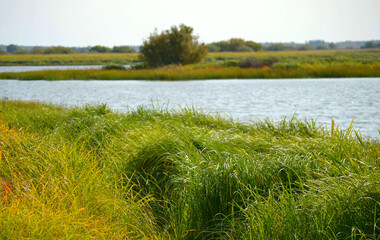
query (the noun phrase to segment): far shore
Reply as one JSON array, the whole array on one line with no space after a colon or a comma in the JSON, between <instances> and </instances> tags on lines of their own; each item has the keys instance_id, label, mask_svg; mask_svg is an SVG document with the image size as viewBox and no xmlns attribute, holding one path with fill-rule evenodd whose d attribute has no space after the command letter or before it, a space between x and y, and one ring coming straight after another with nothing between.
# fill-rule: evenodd
<instances>
[{"instance_id":1,"label":"far shore","mask_svg":"<svg viewBox=\"0 0 380 240\"><path fill-rule=\"evenodd\" d=\"M340 78L363 77L380 77L380 64L373 66L356 66L352 67L344 66L313 67L301 69L274 69L266 67L256 69L256 68L220 67L204 67L191 69L183 67L133 70L101 70L97 69L81 70L52 70L24 72L14 72L0 73L0 79L31 80L122 80L196 80L219 79L281 79L304 78Z\"/></svg>"},{"instance_id":2,"label":"far shore","mask_svg":"<svg viewBox=\"0 0 380 240\"><path fill-rule=\"evenodd\" d=\"M238 79L260 79L303 78L338 78L361 77L380 77L380 52L377 48L373 50L342 50L308 51L270 52L229 52L209 53L202 63L182 66L174 65L151 69L147 68L139 69L98 69L76 70L50 70L27 72L8 72L0 73L0 79L37 80L174 80ZM141 64L137 53L123 54L110 54L86 54L26 55L0 55L0 66L36 66L57 65L86 65L121 66L125 65L136 66ZM243 64L248 62L248 66Z\"/></svg>"}]
</instances>

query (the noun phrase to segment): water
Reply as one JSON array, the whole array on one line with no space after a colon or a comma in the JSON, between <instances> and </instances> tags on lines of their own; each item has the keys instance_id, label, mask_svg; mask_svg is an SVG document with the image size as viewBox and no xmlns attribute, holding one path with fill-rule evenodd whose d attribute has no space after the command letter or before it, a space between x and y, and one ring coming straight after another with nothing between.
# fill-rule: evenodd
<instances>
[{"instance_id":1,"label":"water","mask_svg":"<svg viewBox=\"0 0 380 240\"><path fill-rule=\"evenodd\" d=\"M218 112L232 117L237 120L247 122L254 120L267 118L275 120L281 120L286 116L290 118L295 115L301 118L311 118L316 119L318 123L329 126L332 118L341 128L347 128L354 119L354 128L361 131L362 135L374 138L379 138L380 118L380 78L352 78L350 79L312 79L250 80L220 80L165 82L141 81L32 81L0 80L0 98L5 97L13 99L40 101L66 105L70 106L88 104L105 103L115 111L127 111L142 105L153 105L174 108L194 106L198 109L211 113Z\"/></svg>"},{"instance_id":2,"label":"water","mask_svg":"<svg viewBox=\"0 0 380 240\"><path fill-rule=\"evenodd\" d=\"M62 65L58 65L60 66L0 66L0 72L17 72L34 71L53 70L66 70L73 69L77 70L90 69L100 69L104 66L102 65L66 65L68 66Z\"/></svg>"}]
</instances>

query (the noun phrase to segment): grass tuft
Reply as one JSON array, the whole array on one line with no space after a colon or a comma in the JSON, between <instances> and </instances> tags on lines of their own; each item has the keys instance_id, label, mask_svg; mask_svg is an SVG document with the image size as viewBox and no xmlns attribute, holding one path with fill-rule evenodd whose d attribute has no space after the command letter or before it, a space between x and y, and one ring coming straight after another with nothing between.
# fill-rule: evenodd
<instances>
[{"instance_id":1,"label":"grass tuft","mask_svg":"<svg viewBox=\"0 0 380 240\"><path fill-rule=\"evenodd\" d=\"M351 126L347 129L341 129L333 123L328 127L318 125L312 120L288 119L278 122L266 120L249 124L244 124L187 108L175 111L164 108L151 108L141 107L123 114L110 111L106 105L66 108L38 103L1 100L0 127L0 238L5 239L79 239L293 239L378 239L380 235L380 144L378 140L364 138Z\"/></svg>"}]
</instances>

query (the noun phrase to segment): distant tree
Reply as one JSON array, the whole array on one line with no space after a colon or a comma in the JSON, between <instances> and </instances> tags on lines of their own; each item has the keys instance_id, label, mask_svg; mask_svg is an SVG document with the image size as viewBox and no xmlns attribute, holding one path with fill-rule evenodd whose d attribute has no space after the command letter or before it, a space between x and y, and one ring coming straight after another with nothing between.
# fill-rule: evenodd
<instances>
[{"instance_id":1,"label":"distant tree","mask_svg":"<svg viewBox=\"0 0 380 240\"><path fill-rule=\"evenodd\" d=\"M7 46L6 49L8 53L14 53L14 52L22 50L22 48L17 45L13 44L11 44Z\"/></svg>"},{"instance_id":2,"label":"distant tree","mask_svg":"<svg viewBox=\"0 0 380 240\"><path fill-rule=\"evenodd\" d=\"M246 45L242 45L244 46L240 46L235 50L233 51L235 52L252 52L253 50L253 49Z\"/></svg>"},{"instance_id":3,"label":"distant tree","mask_svg":"<svg viewBox=\"0 0 380 240\"><path fill-rule=\"evenodd\" d=\"M145 40L140 48L140 59L142 59L145 65L149 67L157 67L172 64L191 64L200 62L206 55L208 51L206 46L202 43L198 43L198 37L193 34L193 28L182 24L178 26L180 27L174 26L169 30L164 31L160 33L155 32L151 34L147 40Z\"/></svg>"},{"instance_id":4,"label":"distant tree","mask_svg":"<svg viewBox=\"0 0 380 240\"><path fill-rule=\"evenodd\" d=\"M290 45L286 45L282 43L275 43L271 45L270 45L265 49L268 51L292 51L296 50L294 46Z\"/></svg>"},{"instance_id":5,"label":"distant tree","mask_svg":"<svg viewBox=\"0 0 380 240\"><path fill-rule=\"evenodd\" d=\"M259 51L263 49L263 46L260 44L253 41L246 41L246 43L245 41L246 45L252 49L254 50L252 51Z\"/></svg>"},{"instance_id":6,"label":"distant tree","mask_svg":"<svg viewBox=\"0 0 380 240\"><path fill-rule=\"evenodd\" d=\"M296 48L296 50L301 51L306 51L313 50L315 49L311 46L307 44L303 44L305 45L302 45Z\"/></svg>"},{"instance_id":7,"label":"distant tree","mask_svg":"<svg viewBox=\"0 0 380 240\"><path fill-rule=\"evenodd\" d=\"M43 53L46 54L70 54L75 53L71 48L60 46L55 46L53 47L47 48L43 50Z\"/></svg>"},{"instance_id":8,"label":"distant tree","mask_svg":"<svg viewBox=\"0 0 380 240\"><path fill-rule=\"evenodd\" d=\"M114 46L112 50L112 52L117 53L135 53L136 51L136 50L128 46Z\"/></svg>"},{"instance_id":9,"label":"distant tree","mask_svg":"<svg viewBox=\"0 0 380 240\"><path fill-rule=\"evenodd\" d=\"M16 51L15 51L11 54L16 54L21 55L27 54L31 53L27 50L25 49L21 49Z\"/></svg>"},{"instance_id":10,"label":"distant tree","mask_svg":"<svg viewBox=\"0 0 380 240\"><path fill-rule=\"evenodd\" d=\"M365 49L376 48L380 48L380 43L376 43L373 41L370 41L366 42L364 46L360 48Z\"/></svg>"},{"instance_id":11,"label":"distant tree","mask_svg":"<svg viewBox=\"0 0 380 240\"><path fill-rule=\"evenodd\" d=\"M329 48L327 46L323 45L318 45L316 48L316 50L326 50Z\"/></svg>"},{"instance_id":12,"label":"distant tree","mask_svg":"<svg viewBox=\"0 0 380 240\"><path fill-rule=\"evenodd\" d=\"M234 51L235 52L240 50L238 49L242 49L242 47L246 46L246 45L244 40L239 38L231 38L229 41L229 42L230 51Z\"/></svg>"},{"instance_id":13,"label":"distant tree","mask_svg":"<svg viewBox=\"0 0 380 240\"><path fill-rule=\"evenodd\" d=\"M88 53L90 49L90 47L71 47L71 48L74 52L81 53Z\"/></svg>"},{"instance_id":14,"label":"distant tree","mask_svg":"<svg viewBox=\"0 0 380 240\"><path fill-rule=\"evenodd\" d=\"M329 43L328 45L329 49L336 49L339 47L334 43Z\"/></svg>"},{"instance_id":15,"label":"distant tree","mask_svg":"<svg viewBox=\"0 0 380 240\"><path fill-rule=\"evenodd\" d=\"M326 46L327 48L328 44L329 43L327 43L323 40L310 40L312 41L307 41L309 42L305 43L315 48L319 46Z\"/></svg>"},{"instance_id":16,"label":"distant tree","mask_svg":"<svg viewBox=\"0 0 380 240\"><path fill-rule=\"evenodd\" d=\"M2 49L0 49L0 55L7 54L7 52Z\"/></svg>"},{"instance_id":17,"label":"distant tree","mask_svg":"<svg viewBox=\"0 0 380 240\"><path fill-rule=\"evenodd\" d=\"M105 53L113 51L111 50L113 49L104 46L98 45L95 46L91 48L90 48L89 52L101 53Z\"/></svg>"},{"instance_id":18,"label":"distant tree","mask_svg":"<svg viewBox=\"0 0 380 240\"><path fill-rule=\"evenodd\" d=\"M34 47L31 51L32 54L44 54L44 52L45 48L39 47Z\"/></svg>"},{"instance_id":19,"label":"distant tree","mask_svg":"<svg viewBox=\"0 0 380 240\"><path fill-rule=\"evenodd\" d=\"M245 52L258 51L262 49L262 45L258 43L251 41L244 41L243 39L237 38L231 38L230 40L226 41L215 42L207 45L209 49L210 52Z\"/></svg>"},{"instance_id":20,"label":"distant tree","mask_svg":"<svg viewBox=\"0 0 380 240\"><path fill-rule=\"evenodd\" d=\"M278 43L274 43L276 44L273 44L267 47L267 50L270 51L284 51L286 48L284 44Z\"/></svg>"},{"instance_id":21,"label":"distant tree","mask_svg":"<svg viewBox=\"0 0 380 240\"><path fill-rule=\"evenodd\" d=\"M219 46L214 43L210 43L212 44L208 44L207 47L209 52L219 52L221 49Z\"/></svg>"}]
</instances>

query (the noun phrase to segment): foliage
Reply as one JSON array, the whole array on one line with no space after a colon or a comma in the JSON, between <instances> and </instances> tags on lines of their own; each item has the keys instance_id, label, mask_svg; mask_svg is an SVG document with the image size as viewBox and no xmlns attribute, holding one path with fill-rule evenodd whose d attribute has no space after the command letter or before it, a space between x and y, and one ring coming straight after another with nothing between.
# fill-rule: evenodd
<instances>
[{"instance_id":1,"label":"foliage","mask_svg":"<svg viewBox=\"0 0 380 240\"><path fill-rule=\"evenodd\" d=\"M117 53L135 53L136 51L136 50L128 46L114 46L112 50L112 52Z\"/></svg>"},{"instance_id":2,"label":"foliage","mask_svg":"<svg viewBox=\"0 0 380 240\"><path fill-rule=\"evenodd\" d=\"M296 50L300 51L304 51L315 50L315 48L307 44L303 44L305 45L302 45L296 48Z\"/></svg>"},{"instance_id":3,"label":"foliage","mask_svg":"<svg viewBox=\"0 0 380 240\"><path fill-rule=\"evenodd\" d=\"M202 63L184 66L169 66L158 69L143 70L144 66L138 59L138 54L134 53L122 54L95 54L25 55L0 55L0 65L65 65L131 65L132 67L126 71L88 70L44 71L17 73L0 73L0 78L5 79L44 80L96 79L105 80L109 79L122 80L173 80L218 79L239 78L243 79L256 78L278 78L333 77L380 77L380 50L343 50L335 51L331 50L325 51L296 51L288 52L284 51L272 52L261 51L257 52L233 52L209 53ZM259 62L274 58L279 61L263 69L239 69L239 63L248 58L255 58Z\"/></svg>"},{"instance_id":4,"label":"foliage","mask_svg":"<svg viewBox=\"0 0 380 240\"><path fill-rule=\"evenodd\" d=\"M247 68L231 67L209 66L192 68L192 66L186 67L172 67L153 69L144 69L116 70L58 70L23 72L18 72L0 73L0 79L40 80L132 80L193 80L216 79L253 79L309 78L337 78L360 77L380 77L380 65L374 65L362 66L358 65L348 66L337 65L327 66L312 66L308 64L300 64L296 62L285 63L277 62L270 67L260 68Z\"/></svg>"},{"instance_id":5,"label":"foliage","mask_svg":"<svg viewBox=\"0 0 380 240\"><path fill-rule=\"evenodd\" d=\"M71 48L60 46L54 46L56 47L51 47L44 50L44 54L70 54L75 53Z\"/></svg>"},{"instance_id":6,"label":"foliage","mask_svg":"<svg viewBox=\"0 0 380 240\"><path fill-rule=\"evenodd\" d=\"M338 48L337 44L333 43L329 43L328 45L329 49L338 49Z\"/></svg>"},{"instance_id":7,"label":"foliage","mask_svg":"<svg viewBox=\"0 0 380 240\"><path fill-rule=\"evenodd\" d=\"M110 64L111 65L107 65L103 66L103 68L101 69L108 70L124 70L126 69L124 65Z\"/></svg>"},{"instance_id":8,"label":"foliage","mask_svg":"<svg viewBox=\"0 0 380 240\"><path fill-rule=\"evenodd\" d=\"M278 59L271 57L273 58L264 59L260 60L256 58L252 57L247 58L243 59L239 62L239 67L242 68L254 68L271 67L274 63L278 62Z\"/></svg>"},{"instance_id":9,"label":"foliage","mask_svg":"<svg viewBox=\"0 0 380 240\"><path fill-rule=\"evenodd\" d=\"M266 48L267 51L285 51L294 50L294 47L290 46L287 46L281 43L276 43L274 44L273 44L267 47Z\"/></svg>"},{"instance_id":10,"label":"foliage","mask_svg":"<svg viewBox=\"0 0 380 240\"><path fill-rule=\"evenodd\" d=\"M370 41L366 42L364 46L361 48L364 49L379 48L380 48L380 42L376 43L375 41Z\"/></svg>"},{"instance_id":11,"label":"foliage","mask_svg":"<svg viewBox=\"0 0 380 240\"><path fill-rule=\"evenodd\" d=\"M6 49L8 53L14 53L14 52L22 50L22 48L17 45L13 44L11 44L7 46Z\"/></svg>"},{"instance_id":12,"label":"foliage","mask_svg":"<svg viewBox=\"0 0 380 240\"><path fill-rule=\"evenodd\" d=\"M2 49L0 49L0 55L5 54L7 54L7 52Z\"/></svg>"},{"instance_id":13,"label":"foliage","mask_svg":"<svg viewBox=\"0 0 380 240\"><path fill-rule=\"evenodd\" d=\"M318 45L317 47L316 45L316 50L326 50L329 48L327 46L323 45Z\"/></svg>"},{"instance_id":14,"label":"foliage","mask_svg":"<svg viewBox=\"0 0 380 240\"><path fill-rule=\"evenodd\" d=\"M207 45L208 48L210 52L247 52L258 51L262 49L262 45L258 43L251 41L244 41L243 39L237 38L231 38L230 40L211 43Z\"/></svg>"},{"instance_id":15,"label":"foliage","mask_svg":"<svg viewBox=\"0 0 380 240\"><path fill-rule=\"evenodd\" d=\"M15 54L22 55L27 54L30 52L28 50L22 49L20 50L15 51L11 54Z\"/></svg>"},{"instance_id":16,"label":"foliage","mask_svg":"<svg viewBox=\"0 0 380 240\"><path fill-rule=\"evenodd\" d=\"M97 45L95 46L90 48L89 52L94 53L108 53L112 51L112 49L108 47L99 45Z\"/></svg>"},{"instance_id":17,"label":"foliage","mask_svg":"<svg viewBox=\"0 0 380 240\"><path fill-rule=\"evenodd\" d=\"M41 49L40 55L13 55L9 54L0 56L0 65L5 66L25 66L31 65L35 66L54 65L97 65L118 64L125 65L134 63L139 62L137 53L122 53L118 54L110 53L102 53L80 54L42 54L44 49Z\"/></svg>"},{"instance_id":18,"label":"foliage","mask_svg":"<svg viewBox=\"0 0 380 240\"><path fill-rule=\"evenodd\" d=\"M157 67L172 64L191 64L200 62L207 55L207 47L202 43L198 43L198 37L192 34L194 29L181 23L180 27L174 26L169 30L164 31L159 34L157 31L151 34L147 40L145 40L140 48L140 58L148 67Z\"/></svg>"},{"instance_id":19,"label":"foliage","mask_svg":"<svg viewBox=\"0 0 380 240\"><path fill-rule=\"evenodd\" d=\"M341 129L332 122L331 127L319 126L315 121L292 118L277 122L265 120L248 123L241 123L187 108L177 111L160 108L139 107L127 113L113 113L104 105L65 108L31 102L1 101L0 126L0 215L0 239L232 239L378 239L380 235L380 177L379 173L380 145L379 141L364 138L351 126L347 129Z\"/></svg>"}]
</instances>

